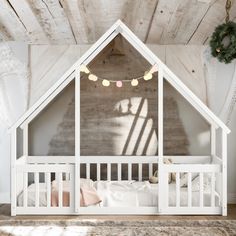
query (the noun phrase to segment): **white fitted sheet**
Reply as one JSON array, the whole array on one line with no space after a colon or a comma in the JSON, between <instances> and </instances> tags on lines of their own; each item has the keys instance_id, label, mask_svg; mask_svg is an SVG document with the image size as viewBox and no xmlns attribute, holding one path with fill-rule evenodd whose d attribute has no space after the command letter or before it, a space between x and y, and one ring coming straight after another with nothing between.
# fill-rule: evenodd
<instances>
[{"instance_id":1,"label":"white fitted sheet","mask_svg":"<svg viewBox=\"0 0 236 236\"><path fill-rule=\"evenodd\" d=\"M151 184L147 181L142 182L134 181L97 181L93 184L102 200L99 206L108 207L152 207L158 205L158 184ZM46 183L39 183L39 206L46 206L47 202ZM176 187L175 183L169 183L169 206L176 206ZM35 206L35 184L31 184L28 188L28 206ZM184 187L180 189L180 206L187 206L188 202L188 189ZM192 206L199 206L200 195L199 191L192 191ZM204 206L210 206L211 194L210 190L208 188L204 190ZM17 206L23 206L23 192L18 195L17 201Z\"/></svg>"}]
</instances>

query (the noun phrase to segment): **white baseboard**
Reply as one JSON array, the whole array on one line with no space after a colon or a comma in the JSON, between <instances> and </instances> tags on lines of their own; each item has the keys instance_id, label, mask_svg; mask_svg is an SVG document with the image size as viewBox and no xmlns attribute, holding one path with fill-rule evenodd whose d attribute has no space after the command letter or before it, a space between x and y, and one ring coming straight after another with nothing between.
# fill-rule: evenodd
<instances>
[{"instance_id":1,"label":"white baseboard","mask_svg":"<svg viewBox=\"0 0 236 236\"><path fill-rule=\"evenodd\" d=\"M10 192L3 192L5 193L0 193L0 202L1 204L6 203L10 203Z\"/></svg>"},{"instance_id":2,"label":"white baseboard","mask_svg":"<svg viewBox=\"0 0 236 236\"><path fill-rule=\"evenodd\" d=\"M236 204L236 193L228 193L228 204Z\"/></svg>"}]
</instances>

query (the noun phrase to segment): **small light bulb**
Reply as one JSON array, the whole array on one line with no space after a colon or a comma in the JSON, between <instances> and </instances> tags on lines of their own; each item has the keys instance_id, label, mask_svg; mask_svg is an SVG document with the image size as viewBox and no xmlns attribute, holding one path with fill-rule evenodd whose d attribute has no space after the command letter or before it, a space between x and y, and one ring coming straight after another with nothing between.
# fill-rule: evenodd
<instances>
[{"instance_id":1,"label":"small light bulb","mask_svg":"<svg viewBox=\"0 0 236 236\"><path fill-rule=\"evenodd\" d=\"M132 79L131 84L133 86L137 86L139 82L138 81L137 79Z\"/></svg>"},{"instance_id":2,"label":"small light bulb","mask_svg":"<svg viewBox=\"0 0 236 236\"><path fill-rule=\"evenodd\" d=\"M143 78L145 79L143 80L147 80L145 81L152 79L152 73L148 72L145 72L145 74Z\"/></svg>"},{"instance_id":3,"label":"small light bulb","mask_svg":"<svg viewBox=\"0 0 236 236\"><path fill-rule=\"evenodd\" d=\"M109 81L105 79L102 81L102 85L106 87L108 87L110 85L110 81Z\"/></svg>"},{"instance_id":4,"label":"small light bulb","mask_svg":"<svg viewBox=\"0 0 236 236\"><path fill-rule=\"evenodd\" d=\"M91 73L88 77L89 80L93 81L97 81L98 79L98 77L96 75L92 74Z\"/></svg>"},{"instance_id":5,"label":"small light bulb","mask_svg":"<svg viewBox=\"0 0 236 236\"><path fill-rule=\"evenodd\" d=\"M117 81L116 84L116 86L120 88L120 87L124 86L123 85L122 81Z\"/></svg>"},{"instance_id":6,"label":"small light bulb","mask_svg":"<svg viewBox=\"0 0 236 236\"><path fill-rule=\"evenodd\" d=\"M90 72L86 65L82 64L80 67L80 72L85 72L83 73L89 74Z\"/></svg>"},{"instance_id":7,"label":"small light bulb","mask_svg":"<svg viewBox=\"0 0 236 236\"><path fill-rule=\"evenodd\" d=\"M149 73L153 73L152 74L158 71L158 67L157 64L154 64L150 70Z\"/></svg>"}]
</instances>

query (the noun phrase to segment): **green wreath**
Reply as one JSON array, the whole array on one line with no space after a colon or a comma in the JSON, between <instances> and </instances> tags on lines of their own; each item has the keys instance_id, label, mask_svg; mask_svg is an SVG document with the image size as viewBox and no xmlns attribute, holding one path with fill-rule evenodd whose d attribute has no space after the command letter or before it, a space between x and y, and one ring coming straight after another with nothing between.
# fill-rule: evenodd
<instances>
[{"instance_id":1,"label":"green wreath","mask_svg":"<svg viewBox=\"0 0 236 236\"><path fill-rule=\"evenodd\" d=\"M228 22L221 25L217 26L213 34L212 35L210 42L211 52L214 57L217 57L220 62L229 63L234 59L236 58L236 23L231 21Z\"/></svg>"}]
</instances>

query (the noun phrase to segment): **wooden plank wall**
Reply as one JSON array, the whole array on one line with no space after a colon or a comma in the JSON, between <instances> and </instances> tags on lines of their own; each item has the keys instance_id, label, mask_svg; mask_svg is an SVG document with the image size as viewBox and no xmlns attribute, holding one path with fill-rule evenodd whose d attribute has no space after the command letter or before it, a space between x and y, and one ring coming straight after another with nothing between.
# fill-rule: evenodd
<instances>
[{"instance_id":1,"label":"wooden plank wall","mask_svg":"<svg viewBox=\"0 0 236 236\"><path fill-rule=\"evenodd\" d=\"M81 0L75 0L71 1L63 0L56 1L46 0L0 0L1 11L0 12L0 40L19 40L37 44L71 44L75 43L79 44L95 42L116 20L121 19L144 43L161 44L207 44L214 29L217 25L224 22L225 14L225 0L118 0L93 0L89 1ZM236 17L236 0L232 0L231 20L235 21Z\"/></svg>"},{"instance_id":2,"label":"wooden plank wall","mask_svg":"<svg viewBox=\"0 0 236 236\"><path fill-rule=\"evenodd\" d=\"M63 74L68 69L72 66L91 45L31 45L29 51L31 80L30 83L30 89L29 94L30 92L29 100L28 104L31 105L39 99L39 97L43 95Z\"/></svg>"},{"instance_id":3,"label":"wooden plank wall","mask_svg":"<svg viewBox=\"0 0 236 236\"><path fill-rule=\"evenodd\" d=\"M70 66L88 49L90 45L56 45L30 45L30 68L31 74L30 89L29 104L31 105L50 88ZM186 46L164 45L148 45L151 50L165 63L169 66L172 71L178 75L183 82L205 103L207 104L206 84L204 76L203 59L202 59L205 46L196 46L192 45ZM143 72L145 66L140 68ZM102 57L100 61L102 62Z\"/></svg>"}]
</instances>

